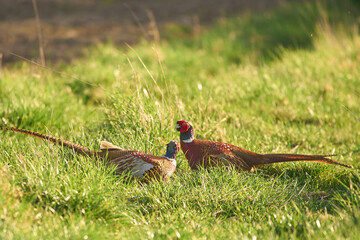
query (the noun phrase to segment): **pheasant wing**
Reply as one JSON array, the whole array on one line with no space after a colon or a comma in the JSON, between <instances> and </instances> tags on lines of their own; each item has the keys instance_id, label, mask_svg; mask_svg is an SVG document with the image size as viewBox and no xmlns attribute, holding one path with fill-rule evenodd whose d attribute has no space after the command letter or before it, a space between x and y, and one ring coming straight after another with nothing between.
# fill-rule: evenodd
<instances>
[{"instance_id":1,"label":"pheasant wing","mask_svg":"<svg viewBox=\"0 0 360 240\"><path fill-rule=\"evenodd\" d=\"M123 150L122 148L112 144L112 143L105 141L101 141L100 144L100 148L102 151L107 150L111 150L115 149L119 150Z\"/></svg>"},{"instance_id":2,"label":"pheasant wing","mask_svg":"<svg viewBox=\"0 0 360 240\"><path fill-rule=\"evenodd\" d=\"M103 159L107 159L109 160L121 157L126 155L130 153L131 151L123 149L109 142L105 141L101 141L100 143L100 147L101 151L97 153L98 156Z\"/></svg>"},{"instance_id":3,"label":"pheasant wing","mask_svg":"<svg viewBox=\"0 0 360 240\"><path fill-rule=\"evenodd\" d=\"M155 156L144 154L140 152L134 151L128 151L128 153L126 154L122 154L121 156L110 159L109 160L109 164L113 164L117 166L117 168L116 172L119 174L128 171L135 177L139 177L141 178L145 176L148 171L154 171L154 170L158 171L160 167L160 165L159 161L157 161Z\"/></svg>"},{"instance_id":4,"label":"pheasant wing","mask_svg":"<svg viewBox=\"0 0 360 240\"><path fill-rule=\"evenodd\" d=\"M235 167L237 169L248 170L252 169L251 168L244 157L244 156L236 154L236 151L235 151L238 147L225 143L216 142L208 141L208 143L203 145L204 164L205 166L210 165L212 166L223 165ZM208 160L208 165L207 163Z\"/></svg>"},{"instance_id":5,"label":"pheasant wing","mask_svg":"<svg viewBox=\"0 0 360 240\"><path fill-rule=\"evenodd\" d=\"M235 169L246 170L251 170L251 168L244 159L241 158L241 157L234 154L230 152L225 152L227 153L216 154L210 156L209 159L213 164L211 165L224 165L234 167Z\"/></svg>"}]
</instances>

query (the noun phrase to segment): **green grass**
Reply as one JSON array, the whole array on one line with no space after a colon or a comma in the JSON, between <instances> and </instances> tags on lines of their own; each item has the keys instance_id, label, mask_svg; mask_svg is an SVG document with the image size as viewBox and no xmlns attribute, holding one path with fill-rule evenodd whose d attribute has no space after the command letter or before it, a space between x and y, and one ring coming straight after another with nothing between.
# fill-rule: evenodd
<instances>
[{"instance_id":1,"label":"green grass","mask_svg":"<svg viewBox=\"0 0 360 240\"><path fill-rule=\"evenodd\" d=\"M62 75L24 63L20 63L6 69L0 74L0 124L46 133L95 149L102 139L123 147L160 155L165 154L165 143L180 136L173 128L177 119L192 121L198 138L228 142L258 152L282 152L310 154L338 154L335 159L355 167L351 170L336 166L313 163L287 163L265 166L253 172L230 172L220 168L207 171L191 172L182 153L178 155L178 168L169 182L152 182L146 185L128 181L113 174L113 169L67 150L27 136L6 132L0 134L0 238L9 239L146 239L155 238L216 239L223 238L258 239L278 238L283 239L356 239L360 233L360 175L359 171L360 133L360 91L360 58L359 9L355 2L331 1L324 3L290 4L265 13L247 14L230 19L224 19L198 36L187 35L179 28L164 33L165 39L158 45L144 42L131 49L124 50L109 43L88 49L84 58L70 64L62 64L53 67L62 71ZM187 37L179 39L176 34Z\"/></svg>"}]
</instances>

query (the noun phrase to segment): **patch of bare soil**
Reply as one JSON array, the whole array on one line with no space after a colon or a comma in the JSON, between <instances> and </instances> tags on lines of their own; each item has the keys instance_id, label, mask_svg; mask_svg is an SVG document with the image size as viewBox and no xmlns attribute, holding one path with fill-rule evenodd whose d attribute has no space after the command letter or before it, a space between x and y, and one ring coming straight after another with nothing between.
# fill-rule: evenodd
<instances>
[{"instance_id":1,"label":"patch of bare soil","mask_svg":"<svg viewBox=\"0 0 360 240\"><path fill-rule=\"evenodd\" d=\"M257 0L253 1L245 0L135 0L131 1L115 0L36 0L37 4L43 37L43 47L47 61L55 62L61 60L69 61L79 56L85 47L109 40L120 45L125 43L134 44L142 38L158 41L162 37L157 33L165 29L168 24L172 23L193 26L205 26L217 19L249 11L262 11L286 2L299 0ZM38 33L32 1L28 0L0 0L0 54L3 53L3 63L21 60L9 54L11 52L38 61L39 52Z\"/></svg>"}]
</instances>

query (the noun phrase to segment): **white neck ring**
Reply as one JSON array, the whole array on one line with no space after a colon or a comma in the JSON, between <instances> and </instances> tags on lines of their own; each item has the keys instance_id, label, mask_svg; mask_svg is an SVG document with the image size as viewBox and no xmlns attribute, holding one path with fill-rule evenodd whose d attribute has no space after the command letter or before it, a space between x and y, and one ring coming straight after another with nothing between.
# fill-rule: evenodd
<instances>
[{"instance_id":1,"label":"white neck ring","mask_svg":"<svg viewBox=\"0 0 360 240\"><path fill-rule=\"evenodd\" d=\"M191 138L183 140L181 140L185 143L189 143L193 142L194 138L192 136Z\"/></svg>"}]
</instances>

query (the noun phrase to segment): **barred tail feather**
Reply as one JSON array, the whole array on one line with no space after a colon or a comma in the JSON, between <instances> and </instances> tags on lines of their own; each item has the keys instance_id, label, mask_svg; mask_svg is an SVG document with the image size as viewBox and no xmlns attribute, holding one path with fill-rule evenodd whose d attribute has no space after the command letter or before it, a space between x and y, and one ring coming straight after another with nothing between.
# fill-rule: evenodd
<instances>
[{"instance_id":1,"label":"barred tail feather","mask_svg":"<svg viewBox=\"0 0 360 240\"><path fill-rule=\"evenodd\" d=\"M311 155L291 154L263 154L264 158L265 158L262 164L266 164L282 162L303 161L307 161L324 163L338 165L349 168L353 168L353 167L336 161L326 157L335 156L333 155Z\"/></svg>"},{"instance_id":2,"label":"barred tail feather","mask_svg":"<svg viewBox=\"0 0 360 240\"><path fill-rule=\"evenodd\" d=\"M84 155L88 155L91 153L96 153L93 151L91 151L84 147L77 144L72 143L61 139L46 135L30 131L16 128L0 127L0 130L3 130L16 132L25 134L31 136L46 140L53 143L65 146L66 147L73 149L76 152Z\"/></svg>"}]
</instances>

